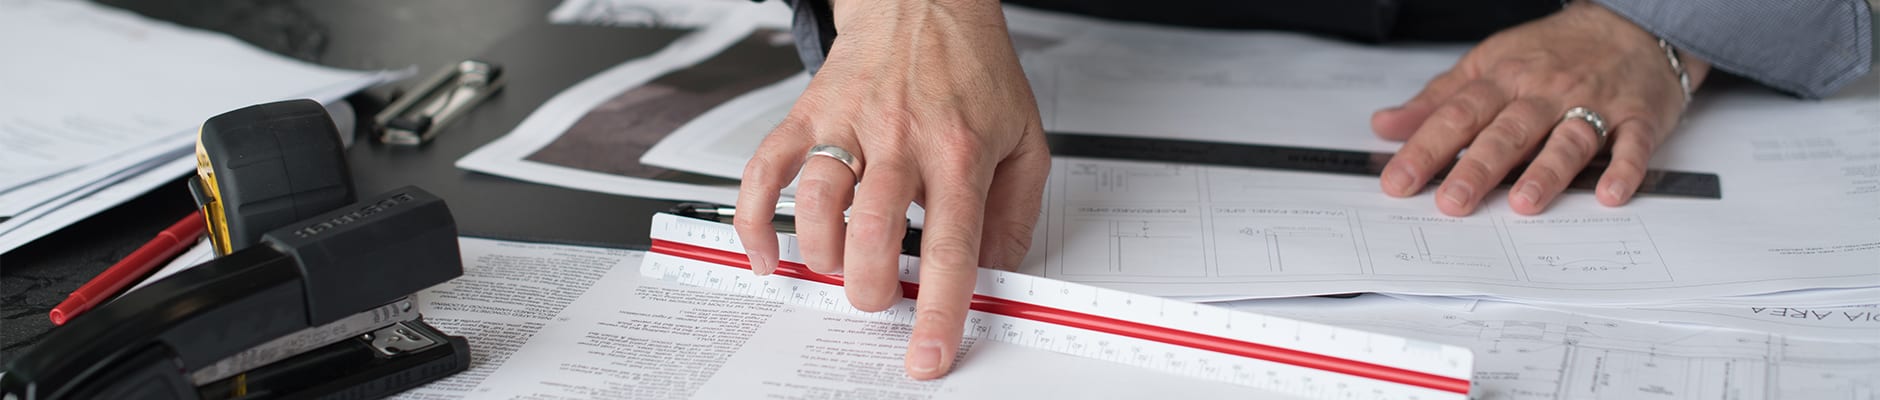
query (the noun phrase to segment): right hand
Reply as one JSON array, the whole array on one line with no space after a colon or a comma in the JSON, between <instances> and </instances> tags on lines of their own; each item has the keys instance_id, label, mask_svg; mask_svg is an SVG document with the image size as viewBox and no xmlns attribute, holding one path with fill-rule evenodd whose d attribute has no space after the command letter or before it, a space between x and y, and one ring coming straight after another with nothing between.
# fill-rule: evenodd
<instances>
[{"instance_id":1,"label":"right hand","mask_svg":"<svg viewBox=\"0 0 1880 400\"><path fill-rule=\"evenodd\" d=\"M1013 269L1025 258L1041 205L1043 187L1050 165L1037 106L1011 44L999 3L992 0L864 0L833 2L837 36L823 66L783 122L762 143L744 171L735 225L756 274L775 271L779 247L771 221L780 190L801 172L796 201L798 240L805 263L816 273L843 274L848 300L862 311L884 311L901 297L897 265L910 202L926 208L915 325L905 358L907 374L921 380L939 378L949 370L961 339L978 266ZM856 155L855 171L829 157L804 158L808 148L818 144L836 145ZM848 224L844 225L843 211L852 207Z\"/></svg>"}]
</instances>

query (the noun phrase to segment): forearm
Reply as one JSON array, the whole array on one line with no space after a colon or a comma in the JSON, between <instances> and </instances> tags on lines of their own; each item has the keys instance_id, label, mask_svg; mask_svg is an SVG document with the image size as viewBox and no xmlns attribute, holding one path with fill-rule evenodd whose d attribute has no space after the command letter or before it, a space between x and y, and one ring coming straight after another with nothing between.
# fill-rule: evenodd
<instances>
[{"instance_id":1,"label":"forearm","mask_svg":"<svg viewBox=\"0 0 1880 400\"><path fill-rule=\"evenodd\" d=\"M855 24L896 18L913 14L909 11L919 11L931 10L946 14L961 22L969 24L958 28L973 29L986 27L990 25L1003 26L1003 16L999 0L826 0L831 7L835 25L838 30L854 30Z\"/></svg>"},{"instance_id":2,"label":"forearm","mask_svg":"<svg viewBox=\"0 0 1880 400\"><path fill-rule=\"evenodd\" d=\"M867 20L905 11L909 6L929 7L943 11L964 25L957 28L997 28L997 32L1004 32L1004 22L999 0L944 0L936 1L906 0L782 0L794 11L792 31L800 57L807 69L813 74L819 71L838 35L838 30L854 30L857 23L865 24Z\"/></svg>"},{"instance_id":3,"label":"forearm","mask_svg":"<svg viewBox=\"0 0 1880 400\"><path fill-rule=\"evenodd\" d=\"M1806 98L1818 98L1830 95L1865 75L1872 63L1872 17L1865 0L1800 0L1778 1L1746 0L1592 0L1674 45L1685 57L1699 59L1715 67Z\"/></svg>"}]
</instances>

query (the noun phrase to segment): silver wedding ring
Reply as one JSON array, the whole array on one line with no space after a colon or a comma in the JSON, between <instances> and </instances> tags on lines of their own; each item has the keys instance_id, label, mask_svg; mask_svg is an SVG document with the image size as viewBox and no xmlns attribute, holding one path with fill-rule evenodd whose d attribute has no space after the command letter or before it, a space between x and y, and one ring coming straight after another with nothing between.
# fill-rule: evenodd
<instances>
[{"instance_id":1,"label":"silver wedding ring","mask_svg":"<svg viewBox=\"0 0 1880 400\"><path fill-rule=\"evenodd\" d=\"M1592 128L1596 136L1596 146L1602 149L1607 145L1609 132L1603 117L1599 114L1585 107L1574 107L1566 111L1560 122L1563 123L1575 119L1584 121Z\"/></svg>"},{"instance_id":2,"label":"silver wedding ring","mask_svg":"<svg viewBox=\"0 0 1880 400\"><path fill-rule=\"evenodd\" d=\"M812 158L819 156L831 158L844 164L852 173L856 181L859 181L861 177L861 170L858 162L855 156L848 151L838 146L826 144L819 144L810 148L806 156L806 160Z\"/></svg>"}]
</instances>

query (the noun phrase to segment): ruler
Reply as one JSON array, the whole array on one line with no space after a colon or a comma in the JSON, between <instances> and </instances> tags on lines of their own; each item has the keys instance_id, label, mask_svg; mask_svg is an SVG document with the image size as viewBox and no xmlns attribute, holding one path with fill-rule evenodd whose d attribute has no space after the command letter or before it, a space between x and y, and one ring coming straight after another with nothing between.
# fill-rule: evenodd
<instances>
[{"instance_id":1,"label":"ruler","mask_svg":"<svg viewBox=\"0 0 1880 400\"><path fill-rule=\"evenodd\" d=\"M1147 368L1174 374L1233 383L1298 397L1332 399L1468 399L1473 357L1468 348L1407 339L1095 287L1003 271L981 269L966 326L968 336ZM646 277L748 295L799 306L907 324L914 323L914 298L918 293L917 257L901 256L900 273L905 299L881 313L863 313L847 302L840 277L815 274L801 264L794 236L780 235L783 259L773 276L753 275L733 227L722 223L661 213L654 217L651 235L653 243L640 272Z\"/></svg>"},{"instance_id":2,"label":"ruler","mask_svg":"<svg viewBox=\"0 0 1880 400\"><path fill-rule=\"evenodd\" d=\"M1180 163L1344 174L1377 177L1394 154L1281 146L1069 133L1047 133L1047 141L1053 156L1061 156ZM1648 169L1636 193L1710 199L1721 199L1720 177L1711 173ZM1610 160L1603 156L1595 159L1569 182L1567 189L1594 191ZM1524 166L1510 172L1499 185L1503 187L1512 186L1525 170ZM1428 183L1435 186L1449 174L1446 167Z\"/></svg>"}]
</instances>

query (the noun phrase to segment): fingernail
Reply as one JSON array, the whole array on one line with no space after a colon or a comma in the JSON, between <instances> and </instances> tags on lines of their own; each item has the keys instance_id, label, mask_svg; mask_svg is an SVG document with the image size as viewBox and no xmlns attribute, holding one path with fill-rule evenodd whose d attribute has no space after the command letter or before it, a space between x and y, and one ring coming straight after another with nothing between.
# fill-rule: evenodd
<instances>
[{"instance_id":1,"label":"fingernail","mask_svg":"<svg viewBox=\"0 0 1880 400\"><path fill-rule=\"evenodd\" d=\"M908 360L908 364L911 371L923 374L933 372L939 369L941 363L942 351L942 345L936 341L923 341L916 344L914 351L910 352Z\"/></svg>"},{"instance_id":2,"label":"fingernail","mask_svg":"<svg viewBox=\"0 0 1880 400\"><path fill-rule=\"evenodd\" d=\"M1456 181L1443 185L1442 193L1441 195L1444 201L1455 207L1461 208L1465 208L1472 197L1473 192L1469 185L1458 181Z\"/></svg>"},{"instance_id":3,"label":"fingernail","mask_svg":"<svg viewBox=\"0 0 1880 400\"><path fill-rule=\"evenodd\" d=\"M1398 167L1387 171L1384 177L1385 183L1394 193L1405 194L1412 192L1411 184L1413 184L1414 178L1407 167Z\"/></svg>"},{"instance_id":4,"label":"fingernail","mask_svg":"<svg viewBox=\"0 0 1880 400\"><path fill-rule=\"evenodd\" d=\"M1614 180L1607 185L1607 191L1610 197L1615 200L1625 200L1629 194L1630 188L1623 180Z\"/></svg>"},{"instance_id":5,"label":"fingernail","mask_svg":"<svg viewBox=\"0 0 1880 400\"><path fill-rule=\"evenodd\" d=\"M1530 181L1524 183L1517 188L1514 193L1519 202L1528 205L1533 205L1538 204L1538 197L1541 189L1538 184Z\"/></svg>"},{"instance_id":6,"label":"fingernail","mask_svg":"<svg viewBox=\"0 0 1880 400\"><path fill-rule=\"evenodd\" d=\"M752 268L751 269L756 275L761 276L769 275L773 272L774 267L765 256L755 253L750 253L751 264Z\"/></svg>"}]
</instances>

